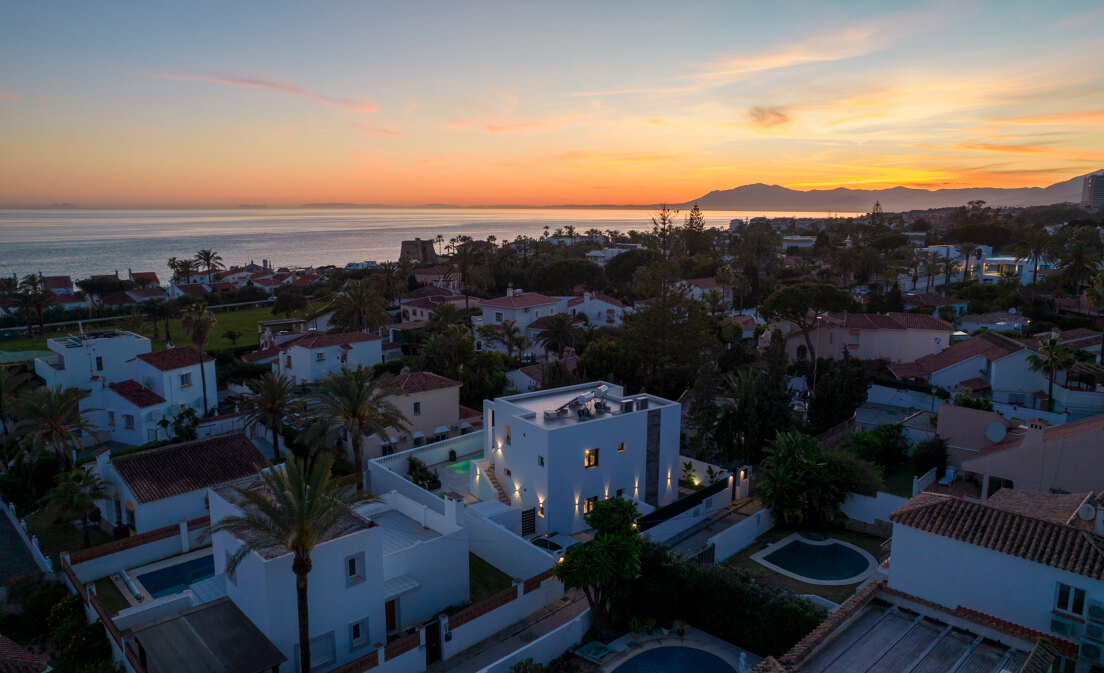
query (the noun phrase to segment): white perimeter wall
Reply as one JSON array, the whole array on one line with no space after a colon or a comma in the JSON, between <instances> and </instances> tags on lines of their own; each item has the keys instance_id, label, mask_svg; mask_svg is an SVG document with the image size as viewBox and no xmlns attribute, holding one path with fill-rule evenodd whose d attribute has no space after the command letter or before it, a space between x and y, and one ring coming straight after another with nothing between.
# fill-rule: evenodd
<instances>
[{"instance_id":1,"label":"white perimeter wall","mask_svg":"<svg viewBox=\"0 0 1104 673\"><path fill-rule=\"evenodd\" d=\"M552 555L530 543L499 524L468 510L464 514L464 524L468 531L469 537L470 551L513 578L526 579L534 576L550 568L556 563Z\"/></svg>"},{"instance_id":2,"label":"white perimeter wall","mask_svg":"<svg viewBox=\"0 0 1104 673\"><path fill-rule=\"evenodd\" d=\"M569 648L581 641L592 621L590 610L586 610L570 621L501 659L482 669L477 673L509 673L510 668L516 663L531 657L536 663L545 664L558 657Z\"/></svg>"},{"instance_id":3,"label":"white perimeter wall","mask_svg":"<svg viewBox=\"0 0 1104 673\"><path fill-rule=\"evenodd\" d=\"M524 595L523 582L515 583L514 587L519 593L519 597L506 604L456 628L447 627L451 633L451 639L446 641L442 636L442 659L446 660L459 654L465 650L539 610L548 604L560 599L564 594L563 585L559 580L549 577L544 580L536 590Z\"/></svg>"},{"instance_id":4,"label":"white perimeter wall","mask_svg":"<svg viewBox=\"0 0 1104 673\"><path fill-rule=\"evenodd\" d=\"M752 544L756 538L774 527L774 520L769 510L762 509L748 518L709 538L708 543L714 545L714 562L718 563L738 553Z\"/></svg>"},{"instance_id":5,"label":"white perimeter wall","mask_svg":"<svg viewBox=\"0 0 1104 673\"><path fill-rule=\"evenodd\" d=\"M909 500L903 497L877 491L876 497L872 497L853 493L849 494L841 506L841 511L850 518L869 523L873 523L877 520L889 522L889 515L905 504Z\"/></svg>"}]
</instances>

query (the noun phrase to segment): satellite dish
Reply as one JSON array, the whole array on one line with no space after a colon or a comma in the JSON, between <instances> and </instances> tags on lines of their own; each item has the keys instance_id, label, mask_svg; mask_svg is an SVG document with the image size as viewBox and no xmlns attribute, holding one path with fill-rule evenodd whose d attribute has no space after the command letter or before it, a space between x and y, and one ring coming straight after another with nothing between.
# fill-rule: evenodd
<instances>
[{"instance_id":1,"label":"satellite dish","mask_svg":"<svg viewBox=\"0 0 1104 673\"><path fill-rule=\"evenodd\" d=\"M1096 515L1096 507L1090 503L1087 502L1081 505L1077 513L1079 518L1084 521L1095 521Z\"/></svg>"},{"instance_id":2,"label":"satellite dish","mask_svg":"<svg viewBox=\"0 0 1104 673\"><path fill-rule=\"evenodd\" d=\"M986 437L990 442L995 443L1003 441L1006 435L1007 429L1001 422L994 422L989 424L985 432Z\"/></svg>"}]
</instances>

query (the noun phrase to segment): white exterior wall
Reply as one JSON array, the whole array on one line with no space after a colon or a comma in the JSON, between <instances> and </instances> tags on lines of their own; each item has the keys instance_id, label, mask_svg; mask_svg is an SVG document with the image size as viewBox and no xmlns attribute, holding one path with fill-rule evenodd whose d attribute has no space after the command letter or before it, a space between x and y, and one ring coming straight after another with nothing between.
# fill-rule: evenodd
<instances>
[{"instance_id":1,"label":"white exterior wall","mask_svg":"<svg viewBox=\"0 0 1104 673\"><path fill-rule=\"evenodd\" d=\"M595 327L610 326L621 326L625 309L593 298L586 292L582 303L568 308L567 312L572 315L585 315L589 323Z\"/></svg>"},{"instance_id":2,"label":"white exterior wall","mask_svg":"<svg viewBox=\"0 0 1104 673\"><path fill-rule=\"evenodd\" d=\"M953 609L960 606L977 610L989 615L1049 634L1051 613L1055 606L1058 582L1086 590L1086 600L1104 601L1104 583L1084 576L901 525L894 525L892 552L889 574L890 587Z\"/></svg>"},{"instance_id":3,"label":"white exterior wall","mask_svg":"<svg viewBox=\"0 0 1104 673\"><path fill-rule=\"evenodd\" d=\"M80 409L86 413L86 418L101 439L108 439L126 445L135 446L165 437L165 433L157 424L166 414L169 407L167 402L143 408L138 407L108 388L97 388L87 397L80 402ZM125 421L126 414L134 417L133 427L127 427ZM110 422L112 412L114 416L114 423Z\"/></svg>"},{"instance_id":4,"label":"white exterior wall","mask_svg":"<svg viewBox=\"0 0 1104 673\"><path fill-rule=\"evenodd\" d=\"M281 373L298 383L311 383L324 378L330 374L339 371L343 365L353 369L359 366L368 367L382 363L382 339L372 340L350 344L351 348L347 350L340 345L309 349L293 345L289 349L278 356L274 364L274 371ZM322 355L323 359L318 361L318 355Z\"/></svg>"},{"instance_id":5,"label":"white exterior wall","mask_svg":"<svg viewBox=\"0 0 1104 673\"><path fill-rule=\"evenodd\" d=\"M140 354L152 352L151 339L127 332L124 336L97 339L76 337L82 345L74 348L67 347L68 341L65 337L52 339L47 342L48 348L58 354L52 358L39 358L35 360L35 371L45 382L48 387L77 388L85 390L92 390L92 377L101 377L107 384L129 379L125 363ZM56 369L46 363L56 362L59 357L64 363L64 369ZM97 358L102 358L102 369L96 366Z\"/></svg>"},{"instance_id":6,"label":"white exterior wall","mask_svg":"<svg viewBox=\"0 0 1104 673\"><path fill-rule=\"evenodd\" d=\"M980 355L976 355L932 373L930 378L932 385L954 390L960 382L979 377L983 377L986 369L986 359Z\"/></svg>"},{"instance_id":7,"label":"white exterior wall","mask_svg":"<svg viewBox=\"0 0 1104 673\"><path fill-rule=\"evenodd\" d=\"M1047 391L1048 377L1040 372L1031 371L1026 361L1033 353L1025 349L1002 358L993 362L989 379L992 387L992 397L995 402L1017 402L1021 405L1033 406L1032 392Z\"/></svg>"},{"instance_id":8,"label":"white exterior wall","mask_svg":"<svg viewBox=\"0 0 1104 673\"><path fill-rule=\"evenodd\" d=\"M486 305L482 306L483 316L483 325L489 325L500 324L508 320L515 322L520 330L524 330L534 321L538 318L566 312L566 300L557 298L554 302L528 307L514 308ZM501 313L501 319L497 318Z\"/></svg>"},{"instance_id":9,"label":"white exterior wall","mask_svg":"<svg viewBox=\"0 0 1104 673\"><path fill-rule=\"evenodd\" d=\"M136 358L128 362L129 376L125 377L134 379L157 393L169 403L171 416L184 406L190 407L199 412L203 407L203 380L198 363L168 371L164 371ZM207 402L210 408L217 407L217 384L215 363L213 359L202 364L206 378ZM191 374L191 383L186 386L181 383L183 374Z\"/></svg>"},{"instance_id":10,"label":"white exterior wall","mask_svg":"<svg viewBox=\"0 0 1104 673\"><path fill-rule=\"evenodd\" d=\"M940 330L912 329L901 330L893 329L856 329L835 326L818 328L809 333L818 357L837 359L842 357L843 348L847 345L850 356L863 360L884 359L892 363L911 362L936 351L935 344L936 338L943 349L949 346L952 333L952 329ZM787 340L787 354L791 360L796 359L798 348L807 345L799 329L794 328Z\"/></svg>"},{"instance_id":11,"label":"white exterior wall","mask_svg":"<svg viewBox=\"0 0 1104 673\"><path fill-rule=\"evenodd\" d=\"M208 515L205 499L208 489L202 489L147 503L139 503L115 469L108 452L98 456L95 465L95 472L108 484L107 497L97 502L104 519L114 525L116 520L114 504L114 496L118 494L124 522L126 515L126 506L129 502L134 508L134 526L136 533L143 533L179 523L180 519L189 520Z\"/></svg>"},{"instance_id":12,"label":"white exterior wall","mask_svg":"<svg viewBox=\"0 0 1104 673\"><path fill-rule=\"evenodd\" d=\"M383 587L382 529L375 526L317 546L312 556L312 569L308 578L310 621L311 638L334 632L336 662L343 663L369 653L375 644L386 642ZM227 580L227 594L243 612L288 658L281 671L297 670L298 623L295 584L291 554L266 561L251 553L238 567L234 581ZM225 573L226 558L240 547L238 540L226 532L217 532L212 538L216 574ZM344 558L362 552L365 560L365 581L346 587ZM351 652L349 625L363 619L369 620L367 646ZM239 512L214 492L210 495L213 521Z\"/></svg>"},{"instance_id":13,"label":"white exterior wall","mask_svg":"<svg viewBox=\"0 0 1104 673\"><path fill-rule=\"evenodd\" d=\"M510 398L501 398L490 404L496 414L490 457L495 464L497 479L512 500L512 506L524 509L537 508L544 501L545 515L537 518L538 531L573 533L585 529L584 500L591 497L602 499L615 496L620 488L625 496L644 500L646 480L647 414L656 410L661 413L658 506L669 504L677 498L678 459L681 406L676 403L648 396L652 408L628 413L605 414L582 421L571 419L544 427L539 419L529 420L520 416L531 413L526 409L510 403ZM585 467L585 450L599 448L598 466L590 468ZM611 406L618 407L621 388L610 385ZM575 387L580 393L596 388L599 383ZM511 426L512 444L506 445L506 424ZM617 452L617 442L625 442L625 451ZM544 457L544 467L539 464L538 455Z\"/></svg>"}]
</instances>

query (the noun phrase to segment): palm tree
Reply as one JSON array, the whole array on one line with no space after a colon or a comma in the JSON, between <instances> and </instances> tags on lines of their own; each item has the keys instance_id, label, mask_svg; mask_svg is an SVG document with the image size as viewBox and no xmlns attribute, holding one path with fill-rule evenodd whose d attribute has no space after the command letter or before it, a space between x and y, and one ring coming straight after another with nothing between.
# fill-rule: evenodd
<instances>
[{"instance_id":1,"label":"palm tree","mask_svg":"<svg viewBox=\"0 0 1104 673\"><path fill-rule=\"evenodd\" d=\"M389 305L406 290L406 286L405 279L400 278L399 264L395 262L385 262L379 265L379 271L374 275L374 280L378 288L378 292L386 299Z\"/></svg>"},{"instance_id":2,"label":"palm tree","mask_svg":"<svg viewBox=\"0 0 1104 673\"><path fill-rule=\"evenodd\" d=\"M528 340L515 321L505 320L500 324L500 330L496 330L494 339L502 344L507 350L508 357L513 358L513 354L515 350L523 351L527 344Z\"/></svg>"},{"instance_id":3,"label":"palm tree","mask_svg":"<svg viewBox=\"0 0 1104 673\"><path fill-rule=\"evenodd\" d=\"M536 341L544 347L546 352L550 350L555 350L562 361L566 347L574 345L580 331L575 317L567 314L556 314L548 317L544 328L537 334Z\"/></svg>"},{"instance_id":4,"label":"palm tree","mask_svg":"<svg viewBox=\"0 0 1104 673\"><path fill-rule=\"evenodd\" d=\"M195 260L198 267L207 269L208 282L213 281L212 273L216 270L225 268L221 256L215 251L208 249L201 249L196 253Z\"/></svg>"},{"instance_id":5,"label":"palm tree","mask_svg":"<svg viewBox=\"0 0 1104 673\"><path fill-rule=\"evenodd\" d=\"M1093 251L1086 245L1080 242L1075 242L1066 249L1058 266L1059 271L1058 275L1062 283L1068 287L1074 292L1078 292L1099 270L1099 263Z\"/></svg>"},{"instance_id":6,"label":"palm tree","mask_svg":"<svg viewBox=\"0 0 1104 673\"><path fill-rule=\"evenodd\" d=\"M1027 359L1027 364L1032 371L1041 372L1048 376L1049 384L1048 391L1049 411L1054 411L1053 386L1057 373L1067 371L1076 363L1072 350L1060 342L1059 338L1052 337L1040 342L1037 348L1038 353L1030 355Z\"/></svg>"},{"instance_id":7,"label":"palm tree","mask_svg":"<svg viewBox=\"0 0 1104 673\"><path fill-rule=\"evenodd\" d=\"M390 317L387 311L387 302L365 282L358 285L348 285L342 294L337 295L334 301L334 310L330 323L333 328L342 331L373 331L388 323Z\"/></svg>"},{"instance_id":8,"label":"palm tree","mask_svg":"<svg viewBox=\"0 0 1104 673\"><path fill-rule=\"evenodd\" d=\"M441 247L445 240L443 234L439 234L434 238L434 242L438 245L438 255L443 254Z\"/></svg>"},{"instance_id":9,"label":"palm tree","mask_svg":"<svg viewBox=\"0 0 1104 673\"><path fill-rule=\"evenodd\" d=\"M216 319L212 313L207 310L206 302L197 302L186 309L182 315L182 328L189 332L191 341L197 349L200 368L204 407L201 417L207 417L209 406L206 385L203 347L208 341L211 333L216 325Z\"/></svg>"},{"instance_id":10,"label":"palm tree","mask_svg":"<svg viewBox=\"0 0 1104 673\"><path fill-rule=\"evenodd\" d=\"M312 425L308 432L312 437L331 443L343 439L348 440L356 472L358 491L363 489L363 468L362 435L375 433L382 441L386 441L389 429L409 431L408 420L389 399L397 391L381 386L385 379L372 377L372 369L358 366L355 370L344 365L339 372L331 372L329 376L318 383L310 396Z\"/></svg>"},{"instance_id":11,"label":"palm tree","mask_svg":"<svg viewBox=\"0 0 1104 673\"><path fill-rule=\"evenodd\" d=\"M27 374L19 371L12 367L0 367L0 427L7 436L9 432L9 424L14 417L19 402L21 389L25 386L29 379Z\"/></svg>"},{"instance_id":12,"label":"palm tree","mask_svg":"<svg viewBox=\"0 0 1104 673\"><path fill-rule=\"evenodd\" d=\"M180 260L174 256L170 257L167 263L168 268L172 271L172 277L175 281L179 276L179 266Z\"/></svg>"},{"instance_id":13,"label":"palm tree","mask_svg":"<svg viewBox=\"0 0 1104 673\"><path fill-rule=\"evenodd\" d=\"M249 392L245 394L240 406L246 426L261 425L271 431L274 457L279 457L279 432L285 418L299 416L303 411L303 406L294 393L294 384L290 379L281 374L266 372L261 377L247 381Z\"/></svg>"},{"instance_id":14,"label":"palm tree","mask_svg":"<svg viewBox=\"0 0 1104 673\"><path fill-rule=\"evenodd\" d=\"M1018 232L1019 241L1014 250L1015 254L1020 258L1030 260L1033 266L1032 284L1036 284L1039 262L1050 249L1053 243L1052 237L1045 228L1036 226L1026 226Z\"/></svg>"},{"instance_id":15,"label":"palm tree","mask_svg":"<svg viewBox=\"0 0 1104 673\"><path fill-rule=\"evenodd\" d=\"M762 464L762 478L759 489L761 500L776 519L788 526L819 524L826 522L847 495L847 490L825 460L815 437L795 432L791 433L779 433L771 443Z\"/></svg>"},{"instance_id":16,"label":"palm tree","mask_svg":"<svg viewBox=\"0 0 1104 673\"><path fill-rule=\"evenodd\" d=\"M97 501L105 497L107 484L101 477L79 468L57 475L57 485L46 494L46 501L61 513L79 513L81 517L84 548L91 547L89 527L89 514Z\"/></svg>"},{"instance_id":17,"label":"palm tree","mask_svg":"<svg viewBox=\"0 0 1104 673\"><path fill-rule=\"evenodd\" d=\"M178 282L182 280L186 284L191 283L191 276L197 272L200 268L194 259L184 259L177 262L176 271Z\"/></svg>"},{"instance_id":18,"label":"palm tree","mask_svg":"<svg viewBox=\"0 0 1104 673\"><path fill-rule=\"evenodd\" d=\"M159 330L161 321L164 319L168 310L166 300L157 298L141 303L141 309L147 319L153 326L153 340L160 340Z\"/></svg>"},{"instance_id":19,"label":"palm tree","mask_svg":"<svg viewBox=\"0 0 1104 673\"><path fill-rule=\"evenodd\" d=\"M439 332L444 330L451 325L461 325L466 329L470 324L467 312L452 302L444 302L437 305L431 313L428 321L427 328L433 332Z\"/></svg>"},{"instance_id":20,"label":"palm tree","mask_svg":"<svg viewBox=\"0 0 1104 673\"><path fill-rule=\"evenodd\" d=\"M312 460L295 458L288 461L283 468L261 471L259 479L264 488L255 488L256 484L233 487L240 499L242 515L224 517L212 526L211 533L226 531L242 541L244 545L228 560L226 572L232 574L248 555L272 548L284 549L294 555L292 570L296 579L296 587L300 659L299 666L301 673L309 673L311 669L308 590L308 578L312 567L311 554L316 547L332 537L342 519L353 515L353 506L359 499L337 485L331 477L333 457L323 453Z\"/></svg>"},{"instance_id":21,"label":"palm tree","mask_svg":"<svg viewBox=\"0 0 1104 673\"><path fill-rule=\"evenodd\" d=\"M462 237L466 238L450 258L448 264L459 281L465 296L465 309L470 309L469 301L469 290L477 290L483 288L485 284L485 279L483 271L484 256L481 248L471 245L470 237Z\"/></svg>"},{"instance_id":22,"label":"palm tree","mask_svg":"<svg viewBox=\"0 0 1104 673\"><path fill-rule=\"evenodd\" d=\"M28 336L31 328L30 318L31 312L37 317L40 333L44 333L44 312L51 306L54 294L42 285L40 274L28 274L21 279L18 286L18 300L21 310L28 311Z\"/></svg>"},{"instance_id":23,"label":"palm tree","mask_svg":"<svg viewBox=\"0 0 1104 673\"><path fill-rule=\"evenodd\" d=\"M24 442L46 447L54 452L63 471L72 463L70 452L80 447L79 435L94 429L84 416L89 410L81 411L80 401L89 396L89 392L74 388L63 389L60 385L54 388L41 387L24 397L19 405L19 412L22 418L15 430L22 434Z\"/></svg>"},{"instance_id":24,"label":"palm tree","mask_svg":"<svg viewBox=\"0 0 1104 673\"><path fill-rule=\"evenodd\" d=\"M1085 290L1083 294L1089 305L1097 310L1104 309L1104 272L1094 277L1092 285ZM1101 334L1101 353L1098 359L1099 362L1104 363L1104 331ZM1100 321L1098 316L1097 321Z\"/></svg>"},{"instance_id":25,"label":"palm tree","mask_svg":"<svg viewBox=\"0 0 1104 673\"><path fill-rule=\"evenodd\" d=\"M940 265L940 257L937 251L928 251L920 253L922 258L921 263L923 267L925 276L927 277L926 290L930 291L934 282L934 277L939 273Z\"/></svg>"}]
</instances>

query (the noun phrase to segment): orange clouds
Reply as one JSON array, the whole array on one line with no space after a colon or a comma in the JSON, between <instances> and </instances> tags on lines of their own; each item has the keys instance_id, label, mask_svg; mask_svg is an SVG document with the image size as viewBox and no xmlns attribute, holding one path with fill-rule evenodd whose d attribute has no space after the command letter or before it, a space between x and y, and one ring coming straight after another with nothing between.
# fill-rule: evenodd
<instances>
[{"instance_id":1,"label":"orange clouds","mask_svg":"<svg viewBox=\"0 0 1104 673\"><path fill-rule=\"evenodd\" d=\"M260 89L272 91L309 98L359 114L375 112L379 110L379 105L362 99L352 98L337 98L324 95L304 89L296 85L272 79L198 74L194 73L166 73L157 76L166 79L223 84L228 85Z\"/></svg>"}]
</instances>

